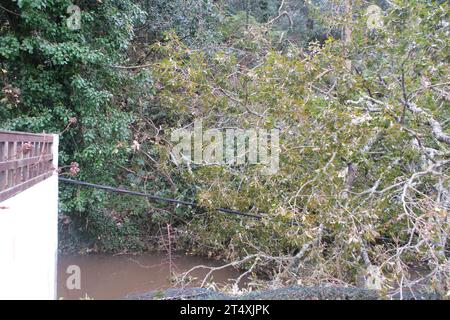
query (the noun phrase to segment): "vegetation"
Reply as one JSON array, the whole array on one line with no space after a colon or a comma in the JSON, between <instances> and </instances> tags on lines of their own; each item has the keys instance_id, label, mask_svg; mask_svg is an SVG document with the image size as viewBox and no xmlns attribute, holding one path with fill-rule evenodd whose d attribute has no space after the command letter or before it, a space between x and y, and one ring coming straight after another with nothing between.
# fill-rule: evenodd
<instances>
[{"instance_id":1,"label":"vegetation","mask_svg":"<svg viewBox=\"0 0 450 320\"><path fill-rule=\"evenodd\" d=\"M447 1L415 0L367 1L277 1L273 0L245 1L130 1L74 1L82 9L81 30L70 30L66 24L68 1L58 0L0 1L2 86L0 116L2 130L61 132L61 174L74 175L79 167L77 179L127 188L173 198L198 201L202 210L65 186L61 190L61 224L62 246L65 250L136 251L160 246L165 233L173 227L176 248L222 258L246 270L246 275L264 275L275 285L289 283L314 285L328 283L355 284L402 295L402 289L420 284L445 295L450 290L449 219L450 69L449 65L450 7ZM259 165L177 165L171 158L173 143L170 138L173 128L191 128L200 117L205 128L280 129L280 169L274 175L262 175ZM217 213L218 207L263 215L262 221ZM380 11L366 11L375 3Z\"/></svg>"}]
</instances>

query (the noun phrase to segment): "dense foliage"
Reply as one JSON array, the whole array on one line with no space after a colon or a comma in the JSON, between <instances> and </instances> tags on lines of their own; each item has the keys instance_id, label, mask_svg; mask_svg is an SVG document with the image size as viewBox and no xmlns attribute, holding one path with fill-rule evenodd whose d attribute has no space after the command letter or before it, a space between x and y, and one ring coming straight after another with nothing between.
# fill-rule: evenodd
<instances>
[{"instance_id":1,"label":"dense foliage","mask_svg":"<svg viewBox=\"0 0 450 320\"><path fill-rule=\"evenodd\" d=\"M386 291L423 283L444 294L449 290L449 167L450 69L449 65L450 9L448 1L404 0L380 1L157 1L78 1L82 11L82 29L70 31L65 23L68 1L24 1L0 1L1 34L0 53L3 77L0 116L2 129L31 131L62 132L61 166L79 163L79 179L126 187L151 193L199 202L204 210L158 203L71 187L62 188L61 223L63 242L69 249L83 247L105 251L138 250L159 242L161 229L169 222L175 229L177 247L224 258L247 270L247 274L266 273L275 285L288 282L361 284ZM280 170L272 175L262 175L259 165L225 166L176 165L171 159L173 128L191 128L200 117L205 128L280 129ZM217 214L218 206L264 216L262 221ZM383 26L370 27L368 5L379 4Z\"/></svg>"},{"instance_id":2,"label":"dense foliage","mask_svg":"<svg viewBox=\"0 0 450 320\"><path fill-rule=\"evenodd\" d=\"M0 115L2 129L21 131L61 133L61 145L60 154L61 164L67 166L76 162L81 169L79 179L114 184L120 169L127 161L127 150L116 146L122 141L128 143L132 137L130 126L133 120L132 110L134 102L127 97L133 94L122 91L132 80L125 77L113 66L122 62L134 35L133 26L146 17L140 8L130 1L108 1L101 5L92 1L79 2L82 9L81 30L68 29L67 20L71 16L66 12L72 1L21 0L17 1L2 1L0 50L3 94L1 102ZM83 223L90 220L94 222L90 229L95 237L100 233L111 233L110 229L104 227L106 219L99 220L103 215L103 208L106 201L105 195L91 191L67 189L63 186L61 192L61 212L71 212L74 218L79 217ZM7 94L8 87L17 92L16 99Z\"/></svg>"},{"instance_id":3,"label":"dense foliage","mask_svg":"<svg viewBox=\"0 0 450 320\"><path fill-rule=\"evenodd\" d=\"M434 288L445 292L449 275L448 252L448 154L449 84L448 43L448 5L435 6L422 1L399 1L384 18L385 28L378 30L367 28L367 18L362 14L349 21L353 32L351 42L343 42L330 37L323 45L311 43L306 52L292 45L283 52L276 51L272 40L266 36L266 26L255 24L242 30L236 28L227 48L210 54L191 50L176 38L154 47L158 60L152 66L160 104L175 113L181 127L189 127L196 118L203 118L204 127L281 128L280 171L272 176L261 175L258 167L196 166L186 169L185 174L199 189L196 199L212 212L208 217L194 220L191 224L189 239L195 239L197 250L243 262L251 270L264 270L280 281L322 282L326 280L352 283L362 278L372 287L388 289L397 280L409 284L411 266L429 269L423 280L433 283ZM231 218L215 213L218 206L264 215L263 222ZM354 7L355 12L363 12L363 8Z\"/></svg>"}]
</instances>

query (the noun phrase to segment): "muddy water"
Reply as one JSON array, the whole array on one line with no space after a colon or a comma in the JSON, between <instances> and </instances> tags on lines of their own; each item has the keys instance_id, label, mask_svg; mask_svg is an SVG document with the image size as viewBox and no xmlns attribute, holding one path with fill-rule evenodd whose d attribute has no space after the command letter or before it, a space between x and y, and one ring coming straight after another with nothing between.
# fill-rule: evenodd
<instances>
[{"instance_id":1,"label":"muddy water","mask_svg":"<svg viewBox=\"0 0 450 320\"><path fill-rule=\"evenodd\" d=\"M79 299L87 296L96 299L120 299L129 294L141 293L146 291L167 289L175 286L170 281L170 267L167 255L159 253L141 255L86 255L82 256L62 255L58 256L58 298L71 299ZM197 265L220 266L224 263L199 257L176 254L172 256L172 270L176 273L182 273ZM217 271L213 273L214 282L224 285L239 277L239 273L232 268ZM80 281L81 289L68 290L66 282L72 273L67 273L68 267L72 265L79 266L81 273ZM196 270L191 275L201 280L209 270ZM199 285L194 282L191 286Z\"/></svg>"}]
</instances>

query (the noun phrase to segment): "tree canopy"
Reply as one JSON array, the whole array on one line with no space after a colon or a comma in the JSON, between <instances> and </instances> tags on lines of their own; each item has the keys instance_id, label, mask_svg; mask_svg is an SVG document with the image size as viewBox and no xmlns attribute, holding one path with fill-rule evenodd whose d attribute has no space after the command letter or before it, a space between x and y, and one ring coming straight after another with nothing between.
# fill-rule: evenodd
<instances>
[{"instance_id":1,"label":"tree canopy","mask_svg":"<svg viewBox=\"0 0 450 320\"><path fill-rule=\"evenodd\" d=\"M358 284L362 276L367 286L391 292L395 287L415 284L412 274L416 267L427 270L419 279L445 295L449 289L449 219L450 69L449 65L450 9L448 1L415 0L367 1L280 1L276 0L242 1L119 0L105 1L25 0L0 1L0 59L2 78L0 101L0 128L10 130L61 133L61 174L72 174L71 167L81 168L76 178L200 203L203 210L150 202L130 197L64 186L62 190L61 217L62 247L66 250L132 251L159 247L153 236L169 222L176 230L176 247L226 259L254 274L266 274L275 283L335 283ZM191 127L200 118L205 128L278 129L280 133L279 171L272 175L262 175L259 165L182 165L172 162L173 141L169 138L174 129ZM67 8L74 3L81 9L80 30L69 29ZM262 221L217 214L218 207L261 215Z\"/></svg>"}]
</instances>

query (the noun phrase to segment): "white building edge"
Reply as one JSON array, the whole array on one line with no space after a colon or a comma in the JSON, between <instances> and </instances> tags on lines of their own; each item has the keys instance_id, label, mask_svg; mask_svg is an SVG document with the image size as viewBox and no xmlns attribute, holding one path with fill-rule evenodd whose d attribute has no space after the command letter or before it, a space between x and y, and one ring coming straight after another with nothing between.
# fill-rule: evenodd
<instances>
[{"instance_id":1,"label":"white building edge","mask_svg":"<svg viewBox=\"0 0 450 320\"><path fill-rule=\"evenodd\" d=\"M43 180L3 201L0 200L0 299L43 299L48 300L57 298L57 263L58 227L58 135L53 135L53 143L51 148L53 168ZM6 190L4 186L0 186L0 193Z\"/></svg>"}]
</instances>

